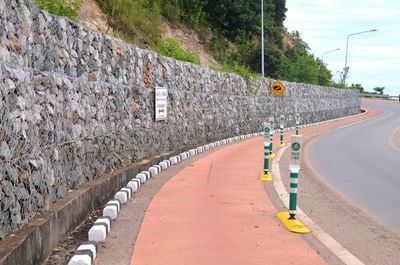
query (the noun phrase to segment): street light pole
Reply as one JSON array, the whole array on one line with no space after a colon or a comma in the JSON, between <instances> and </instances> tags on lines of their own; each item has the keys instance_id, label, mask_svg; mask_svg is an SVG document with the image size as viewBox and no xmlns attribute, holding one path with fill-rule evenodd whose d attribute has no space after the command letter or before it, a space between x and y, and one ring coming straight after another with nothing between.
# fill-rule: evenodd
<instances>
[{"instance_id":1,"label":"street light pole","mask_svg":"<svg viewBox=\"0 0 400 265\"><path fill-rule=\"evenodd\" d=\"M335 48L337 49L327 51L321 54L321 59L323 62L323 56L328 53L330 53L341 49L339 48Z\"/></svg>"},{"instance_id":2,"label":"street light pole","mask_svg":"<svg viewBox=\"0 0 400 265\"><path fill-rule=\"evenodd\" d=\"M349 37L355 35L366 33L372 32L376 32L378 30L376 29L371 29L373 30L369 30L355 33L350 34L347 36L346 49L345 63L344 72L343 82L345 86L347 74L348 69L347 71L347 63L348 51L348 47Z\"/></svg>"},{"instance_id":3,"label":"street light pole","mask_svg":"<svg viewBox=\"0 0 400 265\"><path fill-rule=\"evenodd\" d=\"M261 0L261 33L261 71L262 75L261 86L264 78L264 30L263 13L263 0Z\"/></svg>"}]
</instances>

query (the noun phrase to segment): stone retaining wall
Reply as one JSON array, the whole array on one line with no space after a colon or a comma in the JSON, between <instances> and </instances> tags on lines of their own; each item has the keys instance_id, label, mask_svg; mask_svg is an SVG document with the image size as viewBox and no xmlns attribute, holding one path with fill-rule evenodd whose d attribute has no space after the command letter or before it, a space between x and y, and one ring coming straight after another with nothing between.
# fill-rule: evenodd
<instances>
[{"instance_id":1,"label":"stone retaining wall","mask_svg":"<svg viewBox=\"0 0 400 265\"><path fill-rule=\"evenodd\" d=\"M262 121L272 115L277 119L280 114L285 114L287 118L286 126L294 126L294 113L300 113L304 124L359 113L360 103L357 91L285 82L286 90L279 99L268 90L269 80L264 80L262 89L260 80L249 80L234 74L218 72L207 68L161 56L151 51L143 50L102 33L90 30L65 18L57 17L39 9L32 0L0 0L0 197L1 201L0 222L0 238L3 238L13 230L27 223L28 219L37 213L46 211L51 203L58 201L70 191L98 177L102 174L140 160L188 145L200 144L236 135L261 131ZM154 122L154 90L156 86L167 87L169 92L168 121Z\"/></svg>"}]
</instances>

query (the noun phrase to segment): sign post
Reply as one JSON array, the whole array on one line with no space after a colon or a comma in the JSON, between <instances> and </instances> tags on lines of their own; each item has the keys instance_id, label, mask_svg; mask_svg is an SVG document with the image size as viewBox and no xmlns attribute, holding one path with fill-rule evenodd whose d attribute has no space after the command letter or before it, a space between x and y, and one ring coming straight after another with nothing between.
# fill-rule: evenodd
<instances>
[{"instance_id":1,"label":"sign post","mask_svg":"<svg viewBox=\"0 0 400 265\"><path fill-rule=\"evenodd\" d=\"M270 135L270 139L269 154L269 158L271 159L275 157L275 155L272 150L273 150L273 137L274 121L274 117L270 117L269 119L270 127L271 125Z\"/></svg>"},{"instance_id":2,"label":"sign post","mask_svg":"<svg viewBox=\"0 0 400 265\"><path fill-rule=\"evenodd\" d=\"M265 181L272 181L272 176L270 172L269 171L269 156L270 136L271 126L269 122L264 122L263 126L264 136L264 170L260 175L260 180Z\"/></svg>"},{"instance_id":3,"label":"sign post","mask_svg":"<svg viewBox=\"0 0 400 265\"><path fill-rule=\"evenodd\" d=\"M163 87L156 87L155 90L155 120L157 121L166 120L167 118L168 95L168 91L167 88Z\"/></svg>"},{"instance_id":4,"label":"sign post","mask_svg":"<svg viewBox=\"0 0 400 265\"><path fill-rule=\"evenodd\" d=\"M299 133L300 116L300 114L298 113L295 114L296 129L296 135L300 134Z\"/></svg>"},{"instance_id":5,"label":"sign post","mask_svg":"<svg viewBox=\"0 0 400 265\"><path fill-rule=\"evenodd\" d=\"M300 168L301 163L302 135L291 135L291 146L290 167L289 165L290 173L290 191L289 208L289 212L281 212L277 214L279 218L285 225L288 229L290 231L298 233L308 233L310 232L296 217L297 202L298 182Z\"/></svg>"},{"instance_id":6,"label":"sign post","mask_svg":"<svg viewBox=\"0 0 400 265\"><path fill-rule=\"evenodd\" d=\"M286 145L284 142L284 127L285 117L286 116L282 115L280 117L280 144L277 146L282 147Z\"/></svg>"}]
</instances>

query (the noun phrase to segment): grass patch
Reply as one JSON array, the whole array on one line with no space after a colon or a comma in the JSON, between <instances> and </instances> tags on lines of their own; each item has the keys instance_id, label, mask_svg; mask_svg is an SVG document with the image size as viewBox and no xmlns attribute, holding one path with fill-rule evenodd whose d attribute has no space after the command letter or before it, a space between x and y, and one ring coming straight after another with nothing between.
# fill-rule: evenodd
<instances>
[{"instance_id":1,"label":"grass patch","mask_svg":"<svg viewBox=\"0 0 400 265\"><path fill-rule=\"evenodd\" d=\"M78 9L79 10L82 4L82 0L35 0L40 6L43 9L47 11L52 14L60 16L65 16L75 21L77 17L78 13Z\"/></svg>"},{"instance_id":2,"label":"grass patch","mask_svg":"<svg viewBox=\"0 0 400 265\"><path fill-rule=\"evenodd\" d=\"M165 41L161 40L159 41L158 46L158 50L160 54L177 59L178 60L189 62L200 65L200 60L197 54L193 53L194 52L187 51L181 48L179 42L171 38L167 38Z\"/></svg>"},{"instance_id":3,"label":"grass patch","mask_svg":"<svg viewBox=\"0 0 400 265\"><path fill-rule=\"evenodd\" d=\"M96 0L105 14L111 18L111 23L114 29L118 30L119 33L123 35L133 43L142 48L156 48L161 35L160 27L161 17L161 13L157 1L137 0L134 1L130 0Z\"/></svg>"}]
</instances>

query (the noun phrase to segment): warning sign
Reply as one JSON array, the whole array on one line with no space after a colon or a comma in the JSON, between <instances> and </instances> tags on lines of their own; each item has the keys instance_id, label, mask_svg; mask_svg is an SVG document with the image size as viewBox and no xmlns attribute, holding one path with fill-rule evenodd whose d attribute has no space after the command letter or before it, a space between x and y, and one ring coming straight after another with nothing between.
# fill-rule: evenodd
<instances>
[{"instance_id":1,"label":"warning sign","mask_svg":"<svg viewBox=\"0 0 400 265\"><path fill-rule=\"evenodd\" d=\"M285 86L281 83L278 81L276 81L270 88L273 93L278 96L280 96L285 89Z\"/></svg>"},{"instance_id":2,"label":"warning sign","mask_svg":"<svg viewBox=\"0 0 400 265\"><path fill-rule=\"evenodd\" d=\"M161 87L156 87L155 90L155 117L156 121L162 120L166 120L167 118L167 108L168 96L168 92L167 88Z\"/></svg>"}]
</instances>

